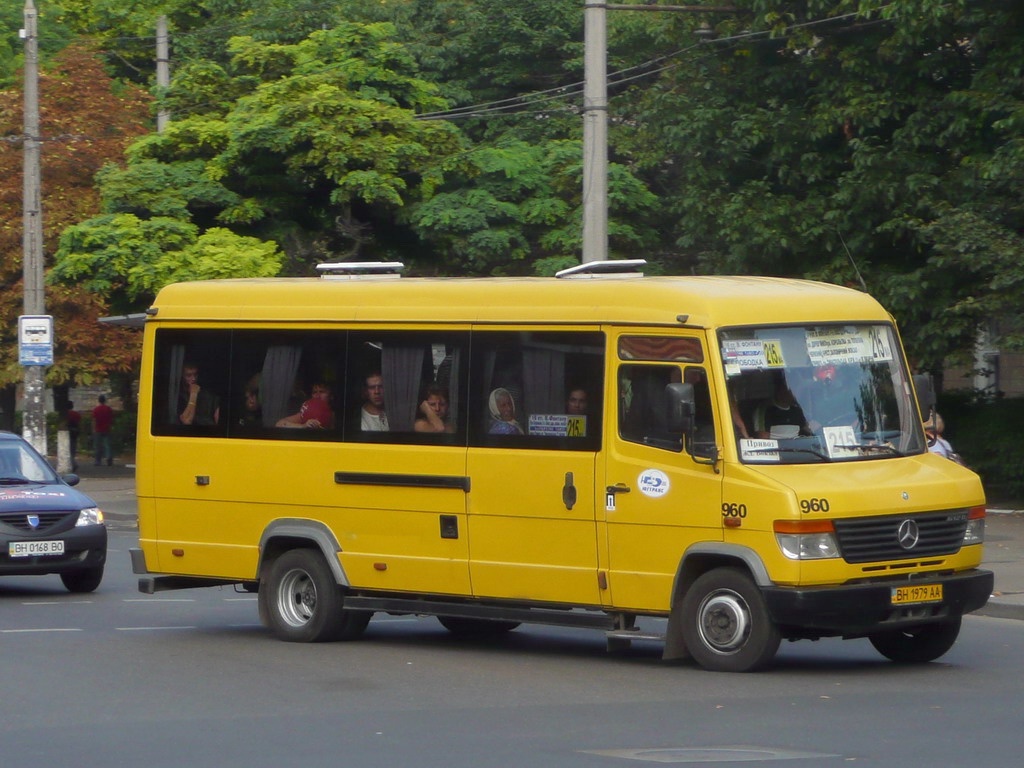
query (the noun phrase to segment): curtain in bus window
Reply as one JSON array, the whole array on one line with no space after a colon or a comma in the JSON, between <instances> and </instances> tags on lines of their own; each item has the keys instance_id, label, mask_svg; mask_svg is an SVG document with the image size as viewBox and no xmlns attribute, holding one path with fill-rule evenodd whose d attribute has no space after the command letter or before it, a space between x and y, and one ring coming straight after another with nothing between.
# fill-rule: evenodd
<instances>
[{"instance_id":1,"label":"curtain in bus window","mask_svg":"<svg viewBox=\"0 0 1024 768\"><path fill-rule=\"evenodd\" d=\"M168 382L168 401L167 405L168 411L167 418L170 425L178 425L180 416L177 411L182 377L185 352L185 347L181 344L173 344L171 348L169 357Z\"/></svg>"},{"instance_id":2,"label":"curtain in bus window","mask_svg":"<svg viewBox=\"0 0 1024 768\"><path fill-rule=\"evenodd\" d=\"M263 406L262 418L264 427L274 427L278 420L288 415L288 405L294 386L302 354L301 347L290 345L274 345L268 347L264 360L262 375L261 395Z\"/></svg>"},{"instance_id":3,"label":"curtain in bus window","mask_svg":"<svg viewBox=\"0 0 1024 768\"><path fill-rule=\"evenodd\" d=\"M450 351L442 366L446 363L449 365L447 373L447 380L442 382L440 379L441 370L439 368L439 382L448 389L449 397L449 411L452 424L458 427L457 419L459 412L459 408L460 356L460 349L457 347Z\"/></svg>"},{"instance_id":4,"label":"curtain in bus window","mask_svg":"<svg viewBox=\"0 0 1024 768\"><path fill-rule=\"evenodd\" d=\"M390 431L404 432L413 431L416 414L419 403L418 399L426 349L422 346L404 346L385 344L382 351L381 364L384 383L384 400Z\"/></svg>"},{"instance_id":5,"label":"curtain in bus window","mask_svg":"<svg viewBox=\"0 0 1024 768\"><path fill-rule=\"evenodd\" d=\"M526 416L533 414L559 414L564 413L565 354L561 351L525 346L523 352L524 409Z\"/></svg>"}]
</instances>

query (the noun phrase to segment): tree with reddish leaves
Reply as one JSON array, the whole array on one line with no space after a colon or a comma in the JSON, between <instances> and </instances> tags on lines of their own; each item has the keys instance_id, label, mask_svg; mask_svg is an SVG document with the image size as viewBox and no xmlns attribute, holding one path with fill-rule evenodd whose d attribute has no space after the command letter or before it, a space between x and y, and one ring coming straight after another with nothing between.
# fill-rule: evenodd
<instances>
[{"instance_id":1,"label":"tree with reddish leaves","mask_svg":"<svg viewBox=\"0 0 1024 768\"><path fill-rule=\"evenodd\" d=\"M141 88L116 82L107 75L100 57L86 48L71 46L43 65L39 80L44 258L47 271L61 233L70 225L95 215L101 210L94 177L104 164L121 161L126 145L149 129L151 99ZM17 353L17 318L22 312L22 285L23 101L21 85L0 91L0 157L0 388L1 426L13 427L14 388L23 376ZM139 335L130 329L103 327L96 320L110 312L103 300L78 287L47 285L46 312L55 316L55 364L47 370L47 385L60 387L104 380L112 374L128 372L137 364L141 350Z\"/></svg>"}]
</instances>

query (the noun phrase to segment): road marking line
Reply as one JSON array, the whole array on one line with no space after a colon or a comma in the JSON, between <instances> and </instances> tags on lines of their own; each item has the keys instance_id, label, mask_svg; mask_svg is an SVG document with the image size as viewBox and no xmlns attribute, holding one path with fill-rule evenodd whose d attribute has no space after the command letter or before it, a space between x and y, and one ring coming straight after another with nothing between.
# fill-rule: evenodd
<instances>
[{"instance_id":1,"label":"road marking line","mask_svg":"<svg viewBox=\"0 0 1024 768\"><path fill-rule=\"evenodd\" d=\"M28 633L51 632L78 632L83 630L79 628L40 628L38 629L8 629L0 630L0 633Z\"/></svg>"},{"instance_id":2,"label":"road marking line","mask_svg":"<svg viewBox=\"0 0 1024 768\"><path fill-rule=\"evenodd\" d=\"M123 602L132 603L170 602L195 602L195 599L177 598L134 598L130 599L123 599Z\"/></svg>"},{"instance_id":3,"label":"road marking line","mask_svg":"<svg viewBox=\"0 0 1024 768\"><path fill-rule=\"evenodd\" d=\"M20 604L27 606L54 605L73 604L92 604L93 601L89 600L65 601L53 600L55 601L24 601Z\"/></svg>"},{"instance_id":4,"label":"road marking line","mask_svg":"<svg viewBox=\"0 0 1024 768\"><path fill-rule=\"evenodd\" d=\"M192 630L198 628L195 626L150 626L148 627L115 627L115 630L120 631L141 631L164 630Z\"/></svg>"}]
</instances>

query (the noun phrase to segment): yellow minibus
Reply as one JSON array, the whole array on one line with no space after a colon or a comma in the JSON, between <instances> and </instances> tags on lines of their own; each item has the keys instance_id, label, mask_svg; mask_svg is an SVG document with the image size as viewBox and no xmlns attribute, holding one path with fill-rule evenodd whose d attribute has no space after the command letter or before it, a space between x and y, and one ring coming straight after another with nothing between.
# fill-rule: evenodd
<instances>
[{"instance_id":1,"label":"yellow minibus","mask_svg":"<svg viewBox=\"0 0 1024 768\"><path fill-rule=\"evenodd\" d=\"M218 280L170 285L160 292L145 321L137 451L139 542L131 557L143 592L231 584L258 594L260 620L283 640L304 642L356 638L376 613L435 616L451 632L486 636L531 623L599 629L617 651L638 639L662 638L665 659L691 658L711 670L748 671L767 665L784 640L867 637L882 655L899 662L930 662L953 646L964 614L983 606L994 587L992 573L981 569L985 498L977 475L928 450L918 398L892 317L866 293L816 282L754 277L644 277L639 260L579 265L552 278L404 278L393 264L323 265L319 278Z\"/></svg>"}]
</instances>

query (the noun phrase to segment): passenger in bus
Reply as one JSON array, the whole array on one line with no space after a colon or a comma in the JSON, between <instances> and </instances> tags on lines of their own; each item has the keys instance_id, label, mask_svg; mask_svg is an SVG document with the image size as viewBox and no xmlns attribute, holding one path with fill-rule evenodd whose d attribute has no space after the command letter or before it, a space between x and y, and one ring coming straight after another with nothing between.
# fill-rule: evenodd
<instances>
[{"instance_id":1,"label":"passenger in bus","mask_svg":"<svg viewBox=\"0 0 1024 768\"><path fill-rule=\"evenodd\" d=\"M276 423L276 427L320 429L332 429L334 424L334 416L330 406L331 390L329 385L318 381L313 384L311 397L304 402L297 413L282 418Z\"/></svg>"},{"instance_id":2,"label":"passenger in bus","mask_svg":"<svg viewBox=\"0 0 1024 768\"><path fill-rule=\"evenodd\" d=\"M749 433L740 411L739 405L734 395L730 394L729 400L732 419L739 438L745 439L749 439Z\"/></svg>"},{"instance_id":3,"label":"passenger in bus","mask_svg":"<svg viewBox=\"0 0 1024 768\"><path fill-rule=\"evenodd\" d=\"M504 388L496 388L489 395L489 408L491 419L489 434L504 435L524 435L523 429L516 420L516 410L514 401L510 392Z\"/></svg>"},{"instance_id":4,"label":"passenger in bus","mask_svg":"<svg viewBox=\"0 0 1024 768\"><path fill-rule=\"evenodd\" d=\"M197 364L187 361L183 364L182 373L182 383L179 389L178 406L179 422L184 425L212 426L219 422L219 397L199 384L199 369Z\"/></svg>"},{"instance_id":5,"label":"passenger in bus","mask_svg":"<svg viewBox=\"0 0 1024 768\"><path fill-rule=\"evenodd\" d=\"M570 390L567 396L566 403L566 413L569 415L586 415L588 408L588 399L586 390L580 387L577 387Z\"/></svg>"},{"instance_id":6,"label":"passenger in bus","mask_svg":"<svg viewBox=\"0 0 1024 768\"><path fill-rule=\"evenodd\" d=\"M775 376L775 391L773 397L761 403L755 408L752 421L755 437L759 438L782 437L795 437L799 434L809 435L811 432L803 412L790 388L783 377Z\"/></svg>"},{"instance_id":7,"label":"passenger in bus","mask_svg":"<svg viewBox=\"0 0 1024 768\"><path fill-rule=\"evenodd\" d=\"M237 420L237 425L241 427L257 427L262 426L262 405L260 397L260 390L261 374L257 373L250 378L245 387Z\"/></svg>"},{"instance_id":8,"label":"passenger in bus","mask_svg":"<svg viewBox=\"0 0 1024 768\"><path fill-rule=\"evenodd\" d=\"M379 371L375 371L366 377L363 389L363 403L360 413L360 427L362 431L369 431L386 432L390 430L385 409L383 379Z\"/></svg>"},{"instance_id":9,"label":"passenger in bus","mask_svg":"<svg viewBox=\"0 0 1024 768\"><path fill-rule=\"evenodd\" d=\"M413 427L416 432L431 433L453 433L456 427L449 419L449 401L447 389L435 384L427 386L425 399L421 402L419 407L421 415L417 417Z\"/></svg>"}]
</instances>

